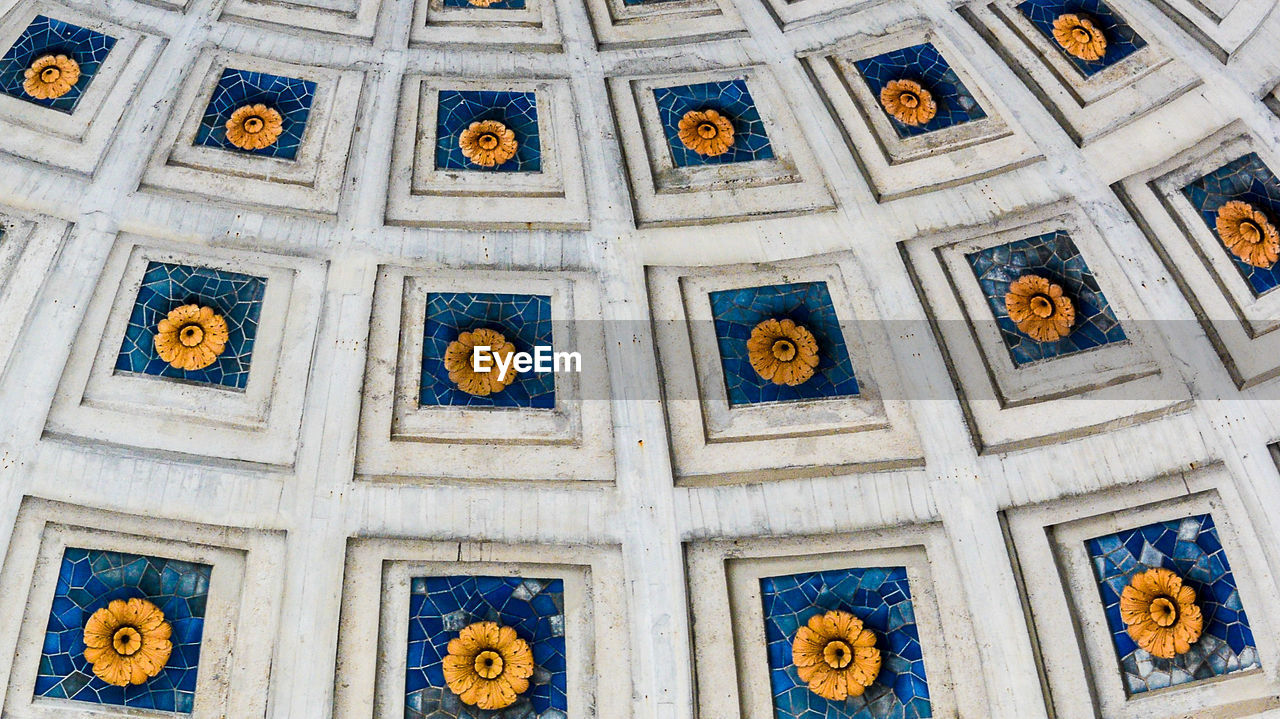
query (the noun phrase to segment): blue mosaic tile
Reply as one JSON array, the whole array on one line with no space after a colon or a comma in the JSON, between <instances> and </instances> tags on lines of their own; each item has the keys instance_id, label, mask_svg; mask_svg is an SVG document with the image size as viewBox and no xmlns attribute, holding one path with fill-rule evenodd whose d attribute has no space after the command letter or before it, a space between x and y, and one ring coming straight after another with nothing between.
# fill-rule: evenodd
<instances>
[{"instance_id":1,"label":"blue mosaic tile","mask_svg":"<svg viewBox=\"0 0 1280 719\"><path fill-rule=\"evenodd\" d=\"M1126 340L1125 333L1086 262L1067 233L1061 230L972 253L966 256L981 286L1014 364L1020 366L1040 360L1067 355ZM1025 274L1036 274L1060 285L1075 307L1076 318L1069 334L1056 342L1037 342L1018 331L1005 306L1005 297L1012 282Z\"/></svg>"},{"instance_id":2,"label":"blue mosaic tile","mask_svg":"<svg viewBox=\"0 0 1280 719\"><path fill-rule=\"evenodd\" d=\"M1133 694L1184 684L1260 666L1253 635L1241 603L1238 588L1211 516L1207 514L1135 528L1086 541L1127 692ZM1175 571L1196 593L1204 622L1202 635L1189 652L1171 659L1160 659L1139 648L1129 636L1119 610L1120 595L1135 574L1155 567Z\"/></svg>"},{"instance_id":3,"label":"blue mosaic tile","mask_svg":"<svg viewBox=\"0 0 1280 719\"><path fill-rule=\"evenodd\" d=\"M0 60L0 93L46 107L68 113L72 112L91 83L116 42L116 38L88 29L38 14ZM45 55L65 55L79 63L81 75L75 85L63 96L53 99L37 99L24 92L25 72L34 61Z\"/></svg>"},{"instance_id":4,"label":"blue mosaic tile","mask_svg":"<svg viewBox=\"0 0 1280 719\"><path fill-rule=\"evenodd\" d=\"M903 139L985 118L986 114L972 94L936 48L932 44L926 43L892 51L854 63L879 106L880 92L889 82L900 79L915 80L931 93L937 105L937 112L934 118L923 125L916 126L908 125L885 113L897 134Z\"/></svg>"},{"instance_id":5,"label":"blue mosaic tile","mask_svg":"<svg viewBox=\"0 0 1280 719\"><path fill-rule=\"evenodd\" d=\"M70 547L64 551L34 690L35 696L172 712L191 713L194 699L211 566L170 559ZM144 684L121 687L108 684L93 674L92 666L84 657L83 627L91 615L115 599L145 598L161 609L172 628L172 655L163 670Z\"/></svg>"},{"instance_id":6,"label":"blue mosaic tile","mask_svg":"<svg viewBox=\"0 0 1280 719\"><path fill-rule=\"evenodd\" d=\"M921 719L932 716L928 685L907 575L904 567L843 569L760 579L771 685L776 719ZM882 659L881 672L862 696L834 702L813 693L799 677L792 660L792 643L798 629L815 615L835 610L852 613L874 632Z\"/></svg>"},{"instance_id":7,"label":"blue mosaic tile","mask_svg":"<svg viewBox=\"0 0 1280 719\"><path fill-rule=\"evenodd\" d=\"M1026 18L1032 22L1079 72L1087 78L1117 63L1148 44L1124 20L1100 0L1025 0L1016 7ZM1059 16L1067 13L1088 17L1101 30L1107 41L1106 49L1102 58L1094 61L1082 59L1068 53L1059 46L1054 38L1053 29L1054 20Z\"/></svg>"},{"instance_id":8,"label":"blue mosaic tile","mask_svg":"<svg viewBox=\"0 0 1280 719\"><path fill-rule=\"evenodd\" d=\"M522 372L516 381L497 393L482 397L463 392L450 380L444 362L445 350L462 332L486 328L500 331L518 352L533 353L536 347L554 347L550 296L483 293L431 293L428 298L425 323L420 395L420 406L512 407L550 409L555 407L554 372Z\"/></svg>"},{"instance_id":9,"label":"blue mosaic tile","mask_svg":"<svg viewBox=\"0 0 1280 719\"><path fill-rule=\"evenodd\" d=\"M117 372L140 373L199 383L218 385L241 390L245 388L266 284L266 279L236 273L205 268L152 262L147 268L125 332L125 336L115 367ZM153 338L156 327L172 310L187 303L211 307L227 321L229 338L223 353L212 365L201 370L190 371L174 368L162 359L155 350Z\"/></svg>"},{"instance_id":10,"label":"blue mosaic tile","mask_svg":"<svg viewBox=\"0 0 1280 719\"><path fill-rule=\"evenodd\" d=\"M481 576L418 577L411 580L405 719L563 719L567 713L567 672L563 580ZM482 621L491 621L514 628L518 636L529 644L536 664L529 688L514 704L502 710L485 710L463 704L446 686L442 667L448 644L466 625Z\"/></svg>"},{"instance_id":11,"label":"blue mosaic tile","mask_svg":"<svg viewBox=\"0 0 1280 719\"><path fill-rule=\"evenodd\" d=\"M226 68L216 85L196 135L194 145L218 148L239 153L289 160L295 160L304 134L316 90L316 82L256 72ZM254 104L263 104L278 111L282 117L282 133L272 146L256 150L244 150L231 143L226 137L226 123L237 108Z\"/></svg>"},{"instance_id":12,"label":"blue mosaic tile","mask_svg":"<svg viewBox=\"0 0 1280 719\"><path fill-rule=\"evenodd\" d=\"M858 395L859 389L838 317L825 282L814 282L767 286L712 292L710 298L714 323L730 405L738 405L765 402L816 399ZM761 377L750 364L747 347L751 332L757 324L769 318L790 319L812 332L818 344L820 362L813 377L805 383L795 386L778 385Z\"/></svg>"},{"instance_id":13,"label":"blue mosaic tile","mask_svg":"<svg viewBox=\"0 0 1280 719\"><path fill-rule=\"evenodd\" d=\"M1256 153L1250 153L1233 161L1183 188L1183 193L1200 214L1221 246L1221 251L1229 257L1255 295L1259 296L1280 286L1280 262L1270 268L1262 268L1249 265L1233 255L1225 245L1221 245L1216 226L1217 210L1228 201L1237 200L1246 202L1263 211L1273 224L1280 221L1280 182Z\"/></svg>"},{"instance_id":14,"label":"blue mosaic tile","mask_svg":"<svg viewBox=\"0 0 1280 719\"><path fill-rule=\"evenodd\" d=\"M535 92L441 90L438 97L437 131L435 163L436 169L508 172L541 172L540 139ZM472 122L495 120L501 122L514 133L518 145L515 155L505 163L489 168L474 164L463 155L459 142L460 135Z\"/></svg>"},{"instance_id":15,"label":"blue mosaic tile","mask_svg":"<svg viewBox=\"0 0 1280 719\"><path fill-rule=\"evenodd\" d=\"M499 0L484 7L473 5L467 0L443 0L443 7L450 8L485 9L491 10L506 9L524 9L526 6L525 0Z\"/></svg>"},{"instance_id":16,"label":"blue mosaic tile","mask_svg":"<svg viewBox=\"0 0 1280 719\"><path fill-rule=\"evenodd\" d=\"M654 93L661 122L673 163L677 167L723 164L773 159L774 155L762 118L743 78L726 81L712 82L655 89ZM719 156L703 156L686 147L679 138L679 122L687 112L715 110L730 120L734 129L734 141L729 150Z\"/></svg>"}]
</instances>

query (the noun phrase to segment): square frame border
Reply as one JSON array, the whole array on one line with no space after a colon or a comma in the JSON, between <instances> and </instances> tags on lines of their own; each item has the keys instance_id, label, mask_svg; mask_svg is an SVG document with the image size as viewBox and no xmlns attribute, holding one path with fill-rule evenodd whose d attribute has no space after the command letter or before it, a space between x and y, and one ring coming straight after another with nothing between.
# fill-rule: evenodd
<instances>
[{"instance_id":1,"label":"square frame border","mask_svg":"<svg viewBox=\"0 0 1280 719\"><path fill-rule=\"evenodd\" d=\"M815 85L823 90L829 110L876 199L880 203L982 180L1041 161L1043 156L1022 129L1011 121L1009 111L981 78L968 67L963 55L943 34L922 18L911 15L890 20L869 14L864 16L876 25L837 42L800 55L801 63ZM910 45L932 43L984 111L987 117L908 138L899 138L893 126L853 63ZM872 29L882 24L890 29L877 33Z\"/></svg>"},{"instance_id":2,"label":"square frame border","mask_svg":"<svg viewBox=\"0 0 1280 719\"><path fill-rule=\"evenodd\" d=\"M685 543L686 570L691 582L698 582L705 590L691 594L695 675L718 680L700 683L696 704L701 715L737 719L773 719L774 713L759 585L759 577L853 567L906 566L918 626L934 716L989 715L982 679L962 648L976 645L957 572L940 525L930 524L844 534L700 540ZM733 673L698 672L698 666L716 666L722 656L737 656Z\"/></svg>"},{"instance_id":3,"label":"square frame border","mask_svg":"<svg viewBox=\"0 0 1280 719\"><path fill-rule=\"evenodd\" d=\"M206 47L196 58L174 100L173 108L142 176L140 188L185 196L196 195L222 202L287 212L326 216L336 215L356 125L369 110L361 100L367 83L363 71L297 65ZM193 144L206 107L225 68L241 69L315 81L316 91L296 160L241 154L219 148L197 146ZM240 200L245 197L272 198L268 200Z\"/></svg>"},{"instance_id":4,"label":"square frame border","mask_svg":"<svg viewBox=\"0 0 1280 719\"><path fill-rule=\"evenodd\" d=\"M5 672L3 704L5 714L16 719L88 719L105 716L174 717L174 713L91 704L72 700L35 698L31 695L64 546L77 543L98 542L94 548L138 554L166 556L224 568L211 579L200 663L210 661L218 666L199 671L193 719L219 719L225 716L266 717L267 687L279 622L282 597L270 567L284 555L284 532L220 527L96 509L27 496L20 507L0 580L26 602L9 602L0 607L0 644L15 649L15 661Z\"/></svg>"},{"instance_id":5,"label":"square frame border","mask_svg":"<svg viewBox=\"0 0 1280 719\"><path fill-rule=\"evenodd\" d=\"M311 356L319 325L318 309L326 273L323 263L306 259L165 243L157 239L122 233L117 237L77 333L74 346L96 347L95 352L73 354L66 363L44 431L126 446L189 453L197 446L210 457L290 467L294 462L307 382L276 383L276 377L309 377ZM123 335L147 263L152 260L174 264L187 264L268 277L262 315L245 391L185 383L154 376L139 377L120 375L114 370Z\"/></svg>"},{"instance_id":6,"label":"square frame border","mask_svg":"<svg viewBox=\"0 0 1280 719\"><path fill-rule=\"evenodd\" d=\"M104 20L90 13L48 0L39 0L35 3L15 5L0 21L0 48L7 50L37 15L45 15L109 35L118 40L71 114L43 107L6 95L0 95L0 147L4 152L87 176L92 176L115 138L120 120L137 90L148 77L152 65L168 41Z\"/></svg>"},{"instance_id":7,"label":"square frame border","mask_svg":"<svg viewBox=\"0 0 1280 719\"><path fill-rule=\"evenodd\" d=\"M1211 513L1238 583L1263 667L1274 667L1280 660L1280 649L1273 620L1262 610L1264 598L1274 596L1275 582L1264 560L1258 538L1249 530L1248 513L1222 464L1213 464L1188 472L1179 472L1151 479L1143 483L1004 511L1002 517L1023 599L1035 639L1035 648L1047 699L1061 719L1090 719L1103 713L1117 719L1159 719L1175 713L1227 708L1244 693L1234 710L1248 712L1280 707L1280 700L1275 699L1279 683L1262 668L1126 697L1113 642L1084 544L1087 538L1198 513ZM1074 550L1065 547L1062 541L1073 541Z\"/></svg>"},{"instance_id":8,"label":"square frame border","mask_svg":"<svg viewBox=\"0 0 1280 719\"><path fill-rule=\"evenodd\" d=\"M647 267L646 276L649 301L677 486L767 481L791 477L835 475L847 470L878 471L923 465L923 452L905 400L905 389L888 347L888 336L848 252L765 264L688 267ZM710 324L712 319L708 293L713 290L805 281L826 281L837 313L860 390L859 396L729 407L718 345ZM801 468L811 460L817 437L831 458L827 465ZM772 459L765 462L746 450L767 439ZM837 419L812 420L814 407L837 413ZM688 306L694 298L706 310L695 315Z\"/></svg>"},{"instance_id":9,"label":"square frame border","mask_svg":"<svg viewBox=\"0 0 1280 719\"><path fill-rule=\"evenodd\" d=\"M582 545L498 544L463 541L361 537L348 539L342 602L341 632L338 639L337 677L344 677L335 688L334 719L398 719L404 716L409 581L413 572L428 571L458 575L496 574L518 576L524 573L565 579L566 650L570 717L625 719L632 717L629 643L616 628L626 626L624 594L609 589L624 585L621 554L617 547Z\"/></svg>"},{"instance_id":10,"label":"square frame border","mask_svg":"<svg viewBox=\"0 0 1280 719\"><path fill-rule=\"evenodd\" d=\"M590 222L588 194L569 80L562 78L472 78L409 74L403 78L392 156L386 210L386 224L422 227L473 228L479 225L493 229L588 229ZM542 167L540 172L509 173L449 171L435 169L437 102L439 91L446 89L532 91L535 95Z\"/></svg>"},{"instance_id":11,"label":"square frame border","mask_svg":"<svg viewBox=\"0 0 1280 719\"><path fill-rule=\"evenodd\" d=\"M584 397L584 387L609 387L599 291L593 277L577 273L559 273L554 279L540 273L518 271L444 270L384 264L379 269L374 289L355 469L357 480L417 481L429 478L473 480L608 481L614 480L612 410L608 398ZM579 351L583 358L581 373L566 373L556 379L556 409L515 408L417 407L426 295L433 291L491 292L551 295L552 323L560 335L553 340L560 351ZM499 471L509 460L519 460L519 470Z\"/></svg>"},{"instance_id":12,"label":"square frame border","mask_svg":"<svg viewBox=\"0 0 1280 719\"><path fill-rule=\"evenodd\" d=\"M1247 389L1280 375L1280 318L1280 291L1257 298L1231 262L1226 250L1180 190L1183 186L1250 152L1256 152L1274 172L1280 172L1280 157L1238 121L1223 128L1157 166L1122 179L1112 186L1164 263L1239 390Z\"/></svg>"},{"instance_id":13,"label":"square frame border","mask_svg":"<svg viewBox=\"0 0 1280 719\"><path fill-rule=\"evenodd\" d=\"M956 10L1016 72L1077 145L1082 147L1130 123L1149 122L1168 113L1155 112L1202 85L1200 76L1170 54L1127 6L1127 0L1107 0L1108 8L1142 37L1146 45L1129 56L1085 79L1059 49L1016 8L1021 0L977 0Z\"/></svg>"},{"instance_id":14,"label":"square frame border","mask_svg":"<svg viewBox=\"0 0 1280 719\"><path fill-rule=\"evenodd\" d=\"M977 447L981 453L1010 451L1078 437L1140 422L1190 407L1190 395L1172 368L1162 339L1142 327L1151 320L1121 267L1082 208L1066 201L1007 216L996 221L902 241L899 250L928 314ZM998 245L1055 230L1067 231L1099 281L1127 334L1127 341L1017 367L1012 363L978 281L962 255L977 248Z\"/></svg>"},{"instance_id":15,"label":"square frame border","mask_svg":"<svg viewBox=\"0 0 1280 719\"><path fill-rule=\"evenodd\" d=\"M612 111L619 130L618 134L630 193L634 220L637 227L679 226L758 219L765 216L784 216L835 210L835 202L829 186L781 87L767 65L754 65L693 72L613 76L606 78ZM771 159L738 163L675 168L652 90L665 85L686 85L743 78L765 127L774 155Z\"/></svg>"}]
</instances>

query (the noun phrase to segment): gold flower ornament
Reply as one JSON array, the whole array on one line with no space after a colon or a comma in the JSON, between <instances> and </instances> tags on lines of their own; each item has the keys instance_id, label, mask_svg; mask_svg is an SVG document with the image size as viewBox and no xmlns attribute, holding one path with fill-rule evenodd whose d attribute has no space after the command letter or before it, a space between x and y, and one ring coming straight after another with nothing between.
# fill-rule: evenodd
<instances>
[{"instance_id":1,"label":"gold flower ornament","mask_svg":"<svg viewBox=\"0 0 1280 719\"><path fill-rule=\"evenodd\" d=\"M109 605L94 612L84 624L85 659L91 663L94 674L108 684L123 686L142 684L162 671L172 653L171 627L161 609L146 599L134 598L127 600L112 600Z\"/></svg>"},{"instance_id":2,"label":"gold flower ornament","mask_svg":"<svg viewBox=\"0 0 1280 719\"><path fill-rule=\"evenodd\" d=\"M494 120L486 120L471 123L460 135L459 143L463 156L473 163L483 167L496 167L512 159L517 152L518 144L514 132L501 122Z\"/></svg>"},{"instance_id":3,"label":"gold flower ornament","mask_svg":"<svg viewBox=\"0 0 1280 719\"><path fill-rule=\"evenodd\" d=\"M1221 241L1234 255L1249 265L1270 269L1280 258L1280 234L1263 213L1249 203L1234 200L1226 203L1218 209L1215 224Z\"/></svg>"},{"instance_id":4,"label":"gold flower ornament","mask_svg":"<svg viewBox=\"0 0 1280 719\"><path fill-rule=\"evenodd\" d=\"M23 89L29 95L38 99L55 99L66 95L81 77L80 65L73 58L61 55L46 55L36 59L25 71Z\"/></svg>"},{"instance_id":5,"label":"gold flower ornament","mask_svg":"<svg viewBox=\"0 0 1280 719\"><path fill-rule=\"evenodd\" d=\"M1016 325L1019 331L1039 342L1054 342L1068 335L1075 320L1075 309L1071 300L1064 295L1062 287L1042 277L1035 275L1025 275L1012 282L1005 297L1006 307L1010 318Z\"/></svg>"},{"instance_id":6,"label":"gold flower ornament","mask_svg":"<svg viewBox=\"0 0 1280 719\"><path fill-rule=\"evenodd\" d=\"M906 125L915 126L925 125L934 118L937 112L937 105L931 93L917 81L905 79L891 80L880 90L880 102L888 114Z\"/></svg>"},{"instance_id":7,"label":"gold flower ornament","mask_svg":"<svg viewBox=\"0 0 1280 719\"><path fill-rule=\"evenodd\" d=\"M449 373L449 377L461 391L478 396L485 396L500 392L515 381L516 372L511 365L511 358L516 348L498 331L486 328L462 332L457 339L447 346L444 357L444 364ZM482 367L487 365L487 369L476 369L477 353ZM504 376L499 366L500 362L507 370ZM487 350L476 350L480 347L487 347Z\"/></svg>"},{"instance_id":8,"label":"gold flower ornament","mask_svg":"<svg viewBox=\"0 0 1280 719\"><path fill-rule=\"evenodd\" d=\"M789 319L777 319L771 318L761 322L754 327L747 342L748 358L753 368L763 378L775 384L793 386L802 384L812 378L820 361L817 341L809 330Z\"/></svg>"},{"instance_id":9,"label":"gold flower ornament","mask_svg":"<svg viewBox=\"0 0 1280 719\"><path fill-rule=\"evenodd\" d=\"M249 150L259 150L269 147L276 142L282 133L283 119L279 111L264 104L245 105L236 109L226 123L227 140L240 149Z\"/></svg>"},{"instance_id":10,"label":"gold flower ornament","mask_svg":"<svg viewBox=\"0 0 1280 719\"><path fill-rule=\"evenodd\" d=\"M850 696L861 696L879 674L881 667L881 652L875 645L875 635L863 626L863 622L851 613L836 610L812 616L806 624L798 629L792 645L792 657L800 680L806 682L811 691L829 700L841 701Z\"/></svg>"},{"instance_id":11,"label":"gold flower ornament","mask_svg":"<svg viewBox=\"0 0 1280 719\"><path fill-rule=\"evenodd\" d=\"M189 303L174 309L158 324L154 337L155 348L161 358L175 368L186 370L198 370L211 366L223 352L229 337L229 331L225 319L211 308Z\"/></svg>"},{"instance_id":12,"label":"gold flower ornament","mask_svg":"<svg viewBox=\"0 0 1280 719\"><path fill-rule=\"evenodd\" d=\"M678 123L678 137L686 147L703 156L715 157L726 153L734 144L734 128L730 119L713 109L686 112Z\"/></svg>"},{"instance_id":13,"label":"gold flower ornament","mask_svg":"<svg viewBox=\"0 0 1280 719\"><path fill-rule=\"evenodd\" d=\"M491 621L484 621L465 626L456 638L450 640L442 668L447 687L466 704L486 710L500 710L514 703L519 695L527 690L534 670L533 656L528 643L518 637L514 629Z\"/></svg>"},{"instance_id":14,"label":"gold flower ornament","mask_svg":"<svg viewBox=\"0 0 1280 719\"><path fill-rule=\"evenodd\" d=\"M1157 658L1171 659L1186 652L1200 638L1203 628L1203 617L1200 609L1196 604L1196 594L1174 571L1156 567L1136 574L1122 592L1120 603L1121 617L1127 628L1127 632L1137 645Z\"/></svg>"},{"instance_id":15,"label":"gold flower ornament","mask_svg":"<svg viewBox=\"0 0 1280 719\"><path fill-rule=\"evenodd\" d=\"M1090 18L1072 13L1065 13L1055 18L1053 25L1053 38L1070 55L1086 61L1096 61L1102 59L1106 52L1107 42L1105 35Z\"/></svg>"}]
</instances>

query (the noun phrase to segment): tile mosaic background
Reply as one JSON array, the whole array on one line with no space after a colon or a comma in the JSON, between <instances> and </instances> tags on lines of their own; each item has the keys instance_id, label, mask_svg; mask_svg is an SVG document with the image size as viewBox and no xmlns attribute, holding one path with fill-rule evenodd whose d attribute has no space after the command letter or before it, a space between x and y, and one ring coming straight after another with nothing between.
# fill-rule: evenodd
<instances>
[{"instance_id":1,"label":"tile mosaic background","mask_svg":"<svg viewBox=\"0 0 1280 719\"><path fill-rule=\"evenodd\" d=\"M859 389L838 317L825 282L814 282L766 286L710 292L714 323L730 405L738 405L765 402L827 398L858 395ZM819 347L820 363L813 377L805 383L795 386L777 385L760 377L750 364L746 344L754 327L768 318L788 318L805 327L814 335Z\"/></svg>"},{"instance_id":2,"label":"tile mosaic background","mask_svg":"<svg viewBox=\"0 0 1280 719\"><path fill-rule=\"evenodd\" d=\"M1259 666L1254 639L1241 603L1237 586L1211 516L1206 514L1141 527L1089 540L1086 544L1097 580L1127 692L1133 694L1187 683ZM1177 572L1194 591L1205 622L1202 637L1187 653L1171 659L1156 658L1139 648L1128 635L1119 610L1120 595L1135 573L1161 567Z\"/></svg>"},{"instance_id":3,"label":"tile mosaic background","mask_svg":"<svg viewBox=\"0 0 1280 719\"><path fill-rule=\"evenodd\" d=\"M117 41L113 37L85 28L38 14L0 60L0 93L71 114ZM39 99L26 94L23 88L26 69L36 60L46 55L65 55L79 63L81 75L75 85L64 96L54 99Z\"/></svg>"},{"instance_id":4,"label":"tile mosaic background","mask_svg":"<svg viewBox=\"0 0 1280 719\"><path fill-rule=\"evenodd\" d=\"M843 569L761 579L761 585L772 692L776 719L921 719L932 716L927 680L906 572L904 567ZM882 671L861 697L850 697L843 702L828 700L810 691L806 683L801 681L792 662L792 645L796 632L811 616L833 610L847 611L858 617L876 636L882 656Z\"/></svg>"},{"instance_id":5,"label":"tile mosaic background","mask_svg":"<svg viewBox=\"0 0 1280 719\"><path fill-rule=\"evenodd\" d=\"M931 93L937 105L937 115L925 125L913 126L900 122L880 108L900 137L906 138L954 126L986 117L986 113L937 49L930 42L896 50L854 63L878 104L881 90L891 81L901 79L915 80Z\"/></svg>"},{"instance_id":6,"label":"tile mosaic background","mask_svg":"<svg viewBox=\"0 0 1280 719\"><path fill-rule=\"evenodd\" d=\"M266 283L265 279L236 273L205 268L152 262L148 265L125 332L125 337L114 369L119 372L132 372L240 389L245 389ZM202 370L188 371L174 368L160 358L154 347L153 336L158 323L173 309L191 303L212 307L226 319L230 336L223 354L210 366Z\"/></svg>"},{"instance_id":7,"label":"tile mosaic background","mask_svg":"<svg viewBox=\"0 0 1280 719\"><path fill-rule=\"evenodd\" d=\"M563 580L510 577L415 577L411 583L405 719L565 719L567 711L567 679ZM494 621L510 627L530 645L536 667L528 690L512 705L500 711L484 710L465 705L448 689L443 677L442 664L449 642L464 627L478 621Z\"/></svg>"},{"instance_id":8,"label":"tile mosaic background","mask_svg":"<svg viewBox=\"0 0 1280 719\"><path fill-rule=\"evenodd\" d=\"M681 167L723 164L772 159L774 154L761 117L744 79L737 79L655 89L654 93L661 122L674 165ZM681 119L687 112L714 109L729 119L734 127L734 143L727 152L713 157L701 155L687 148L680 140L678 126Z\"/></svg>"},{"instance_id":9,"label":"tile mosaic background","mask_svg":"<svg viewBox=\"0 0 1280 719\"><path fill-rule=\"evenodd\" d=\"M459 390L449 378L443 360L446 349L464 331L486 328L498 330L515 346L517 352L533 352L536 346L554 347L550 296L485 293L431 293L428 297L425 323L420 395L420 404L424 406L447 405L475 407L512 407L550 409L555 407L555 390L554 373L526 372L501 392L484 397L474 396Z\"/></svg>"},{"instance_id":10,"label":"tile mosaic background","mask_svg":"<svg viewBox=\"0 0 1280 719\"><path fill-rule=\"evenodd\" d=\"M1085 77L1089 77L1133 54L1148 44L1124 20L1100 0L1026 0L1017 6L1018 10L1034 24L1075 68ZM1105 54L1099 60L1091 61L1078 58L1062 50L1053 38L1053 21L1065 12L1087 17L1102 31L1107 41Z\"/></svg>"},{"instance_id":11,"label":"tile mosaic background","mask_svg":"<svg viewBox=\"0 0 1280 719\"><path fill-rule=\"evenodd\" d=\"M46 633L35 688L35 696L173 712L190 713L193 707L211 566L170 559L68 547L64 553ZM172 628L173 649L168 663L160 673L143 684L120 687L107 684L93 674L92 665L84 659L84 623L96 611L115 599L145 598L161 609Z\"/></svg>"},{"instance_id":12,"label":"tile mosaic background","mask_svg":"<svg viewBox=\"0 0 1280 719\"><path fill-rule=\"evenodd\" d=\"M1014 364L1019 366L1032 362L1066 355L1126 340L1126 336L1093 274L1067 232L1061 230L975 252L966 256L983 290ZM1025 274L1037 274L1059 284L1075 306L1076 320L1069 335L1057 342L1043 343L1035 341L1018 331L1005 306L1005 296L1011 283Z\"/></svg>"},{"instance_id":13,"label":"tile mosaic background","mask_svg":"<svg viewBox=\"0 0 1280 719\"><path fill-rule=\"evenodd\" d=\"M438 100L437 130L435 163L436 169L509 172L541 172L541 150L535 92L476 91L466 90L440 90ZM515 135L518 144L515 156L506 162L493 168L486 168L472 163L463 156L459 143L460 134L474 121L497 120L506 125Z\"/></svg>"},{"instance_id":14,"label":"tile mosaic background","mask_svg":"<svg viewBox=\"0 0 1280 719\"><path fill-rule=\"evenodd\" d=\"M1262 210L1273 224L1280 222L1280 181L1254 152L1233 161L1183 188L1184 194L1201 215L1213 234L1217 238L1216 221L1217 209L1230 200L1242 200ZM1220 249L1233 263L1255 295L1259 296L1280 286L1280 262L1270 268L1255 267L1242 261L1221 244Z\"/></svg>"},{"instance_id":15,"label":"tile mosaic background","mask_svg":"<svg viewBox=\"0 0 1280 719\"><path fill-rule=\"evenodd\" d=\"M315 94L316 84L310 81L257 72L227 68L223 72L215 87L196 135L195 145L219 148L234 152L290 160L295 159L305 131ZM235 110L245 104L264 104L280 112L283 120L281 136L271 146L257 150L244 150L227 141L225 125Z\"/></svg>"},{"instance_id":16,"label":"tile mosaic background","mask_svg":"<svg viewBox=\"0 0 1280 719\"><path fill-rule=\"evenodd\" d=\"M499 0L483 7L473 5L467 0L443 0L443 6L447 8L459 8L482 9L496 10L503 9L524 9L526 6L525 0Z\"/></svg>"}]
</instances>

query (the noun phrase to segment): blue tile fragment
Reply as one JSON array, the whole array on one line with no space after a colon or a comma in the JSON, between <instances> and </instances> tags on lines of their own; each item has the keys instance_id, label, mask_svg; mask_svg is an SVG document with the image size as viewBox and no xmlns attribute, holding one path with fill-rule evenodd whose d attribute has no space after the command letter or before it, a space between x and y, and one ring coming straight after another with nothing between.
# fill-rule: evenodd
<instances>
[{"instance_id":1,"label":"blue tile fragment","mask_svg":"<svg viewBox=\"0 0 1280 719\"><path fill-rule=\"evenodd\" d=\"M564 634L564 588L562 579L480 576L416 577L410 583L410 602L405 719L519 719L527 717L564 717L568 713L566 640ZM442 669L449 641L465 626L480 621L491 621L511 627L530 645L536 667L528 690L504 710L485 710L463 704L446 686Z\"/></svg>"},{"instance_id":2,"label":"blue tile fragment","mask_svg":"<svg viewBox=\"0 0 1280 719\"><path fill-rule=\"evenodd\" d=\"M922 719L932 716L928 685L906 570L902 567L831 570L760 579L765 622L765 632L775 719ZM799 677L792 660L792 643L798 629L813 616L834 610L850 612L863 621L865 626L875 633L882 660L881 673L862 696L834 702L813 693Z\"/></svg>"},{"instance_id":3,"label":"blue tile fragment","mask_svg":"<svg viewBox=\"0 0 1280 719\"><path fill-rule=\"evenodd\" d=\"M36 696L66 699L83 702L190 714L195 696L206 605L212 566L171 559L81 548L66 548L62 558L35 687ZM161 609L172 628L173 651L163 671L143 684L120 687L108 684L93 674L92 666L84 657L83 627L91 615L115 599L145 598Z\"/></svg>"},{"instance_id":4,"label":"blue tile fragment","mask_svg":"<svg viewBox=\"0 0 1280 719\"><path fill-rule=\"evenodd\" d=\"M1240 604L1238 588L1211 515L1206 514L1142 526L1086 541L1127 693L1134 694L1204 680L1260 665L1248 619ZM1154 568L1164 568L1176 572L1196 593L1204 622L1203 634L1189 652L1171 659L1160 659L1139 648L1129 636L1119 608L1121 594L1134 574Z\"/></svg>"}]
</instances>

